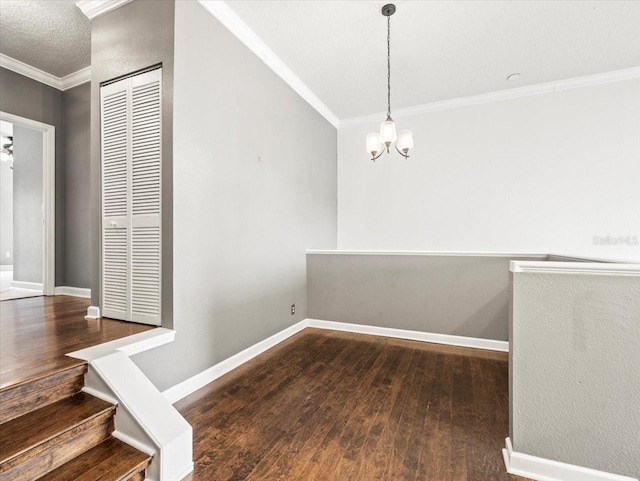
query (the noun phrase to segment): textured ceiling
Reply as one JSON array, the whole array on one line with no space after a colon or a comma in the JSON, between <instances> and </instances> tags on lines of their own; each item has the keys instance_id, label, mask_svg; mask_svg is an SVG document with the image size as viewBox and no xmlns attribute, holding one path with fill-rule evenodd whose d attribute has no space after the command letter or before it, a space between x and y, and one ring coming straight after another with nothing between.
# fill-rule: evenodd
<instances>
[{"instance_id":1,"label":"textured ceiling","mask_svg":"<svg viewBox=\"0 0 640 481\"><path fill-rule=\"evenodd\" d=\"M397 13L392 18L392 107L398 108L631 67L640 65L640 1L421 1L397 0ZM386 20L379 11L386 2L365 0L343 1L228 0L227 4L340 119L386 111ZM507 81L506 76L515 72L522 73L518 81Z\"/></svg>"},{"instance_id":2,"label":"textured ceiling","mask_svg":"<svg viewBox=\"0 0 640 481\"><path fill-rule=\"evenodd\" d=\"M16 59L58 77L62 77L89 66L91 62L90 44L91 34L89 21L75 5L75 0L0 0L0 53Z\"/></svg>"}]
</instances>

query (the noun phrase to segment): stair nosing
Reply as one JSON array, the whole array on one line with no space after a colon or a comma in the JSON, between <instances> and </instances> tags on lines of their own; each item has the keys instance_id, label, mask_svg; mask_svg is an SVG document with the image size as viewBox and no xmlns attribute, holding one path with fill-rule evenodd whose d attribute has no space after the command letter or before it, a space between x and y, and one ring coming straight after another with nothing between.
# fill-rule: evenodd
<instances>
[{"instance_id":1,"label":"stair nosing","mask_svg":"<svg viewBox=\"0 0 640 481\"><path fill-rule=\"evenodd\" d=\"M30 383L61 373L84 366L86 368L88 367L88 363L86 361L78 360L78 364L70 365L62 369L50 372L44 372L28 378L23 379L15 383L0 387L0 394L6 391L23 386Z\"/></svg>"}]
</instances>

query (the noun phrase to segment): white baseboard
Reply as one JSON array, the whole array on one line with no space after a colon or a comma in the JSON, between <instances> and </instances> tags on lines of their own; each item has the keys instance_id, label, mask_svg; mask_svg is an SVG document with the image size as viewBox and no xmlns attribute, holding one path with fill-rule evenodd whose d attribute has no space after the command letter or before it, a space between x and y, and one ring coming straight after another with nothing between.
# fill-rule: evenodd
<instances>
[{"instance_id":1,"label":"white baseboard","mask_svg":"<svg viewBox=\"0 0 640 481\"><path fill-rule=\"evenodd\" d=\"M351 324L313 319L305 319L225 360L190 378L166 390L162 393L172 404L201 388L297 333L308 327L351 332L372 335L467 347L498 351L508 352L509 343L504 341L437 334L388 328Z\"/></svg>"},{"instance_id":2,"label":"white baseboard","mask_svg":"<svg viewBox=\"0 0 640 481\"><path fill-rule=\"evenodd\" d=\"M28 282L20 281L15 281L15 280L11 282L11 288L32 290L41 291L43 290L43 284L41 283Z\"/></svg>"},{"instance_id":3,"label":"white baseboard","mask_svg":"<svg viewBox=\"0 0 640 481\"><path fill-rule=\"evenodd\" d=\"M87 314L84 319L97 319L101 317L100 313L100 309L99 306L89 306L87 310Z\"/></svg>"},{"instance_id":4,"label":"white baseboard","mask_svg":"<svg viewBox=\"0 0 640 481\"><path fill-rule=\"evenodd\" d=\"M13 265L0 265L0 272L11 271L13 271Z\"/></svg>"},{"instance_id":5,"label":"white baseboard","mask_svg":"<svg viewBox=\"0 0 640 481\"><path fill-rule=\"evenodd\" d=\"M54 290L54 295L65 295L78 297L85 298L91 298L91 289L85 288L81 288L65 286L57 286Z\"/></svg>"},{"instance_id":6,"label":"white baseboard","mask_svg":"<svg viewBox=\"0 0 640 481\"><path fill-rule=\"evenodd\" d=\"M172 404L176 402L229 372L290 337L303 330L306 326L306 321L303 320L264 340L248 348L194 376L166 390L162 393Z\"/></svg>"},{"instance_id":7,"label":"white baseboard","mask_svg":"<svg viewBox=\"0 0 640 481\"><path fill-rule=\"evenodd\" d=\"M508 341L501 341L488 339L467 337L398 329L338 322L313 319L307 319L307 327L335 330L379 336L419 341L465 347L475 348L505 352L509 351L509 345Z\"/></svg>"},{"instance_id":8,"label":"white baseboard","mask_svg":"<svg viewBox=\"0 0 640 481\"><path fill-rule=\"evenodd\" d=\"M528 478L538 481L638 481L638 479L596 470L520 453L514 452L510 438L506 438L505 442L506 446L502 451L507 473Z\"/></svg>"}]
</instances>

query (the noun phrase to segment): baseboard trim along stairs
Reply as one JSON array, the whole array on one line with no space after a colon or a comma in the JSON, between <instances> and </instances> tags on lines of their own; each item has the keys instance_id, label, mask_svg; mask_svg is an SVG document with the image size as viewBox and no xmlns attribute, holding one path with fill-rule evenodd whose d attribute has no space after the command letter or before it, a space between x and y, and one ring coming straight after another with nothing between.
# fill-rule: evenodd
<instances>
[{"instance_id":1,"label":"baseboard trim along stairs","mask_svg":"<svg viewBox=\"0 0 640 481\"><path fill-rule=\"evenodd\" d=\"M520 453L514 451L510 438L506 438L505 442L506 446L502 451L505 464L508 473L532 479L538 481L638 481L638 479L596 470Z\"/></svg>"},{"instance_id":2,"label":"baseboard trim along stairs","mask_svg":"<svg viewBox=\"0 0 640 481\"><path fill-rule=\"evenodd\" d=\"M465 347L507 352L510 344L506 341L501 341L440 334L363 325L313 319L305 319L234 355L196 375L166 390L162 393L167 400L173 404L259 355L269 349L307 328L316 328L411 340Z\"/></svg>"},{"instance_id":3,"label":"baseboard trim along stairs","mask_svg":"<svg viewBox=\"0 0 640 481\"><path fill-rule=\"evenodd\" d=\"M181 481L193 468L193 429L129 357L171 342L175 339L175 331L163 328L154 329L70 353L67 356L88 362L88 370L83 391L107 402L117 400L118 409L115 415L115 429L111 436L151 456L145 479L149 481Z\"/></svg>"}]
</instances>

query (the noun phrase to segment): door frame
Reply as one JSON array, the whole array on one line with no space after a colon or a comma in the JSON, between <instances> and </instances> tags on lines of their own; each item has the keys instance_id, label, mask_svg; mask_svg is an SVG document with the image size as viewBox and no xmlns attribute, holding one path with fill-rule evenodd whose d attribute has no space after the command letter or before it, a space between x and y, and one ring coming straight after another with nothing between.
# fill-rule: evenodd
<instances>
[{"instance_id":1,"label":"door frame","mask_svg":"<svg viewBox=\"0 0 640 481\"><path fill-rule=\"evenodd\" d=\"M43 291L44 295L50 296L55 294L55 257L56 253L55 242L55 132L55 126L8 113L0 111L0 120L6 121L24 127L43 132L43 202L42 211L44 224L43 235Z\"/></svg>"}]
</instances>

